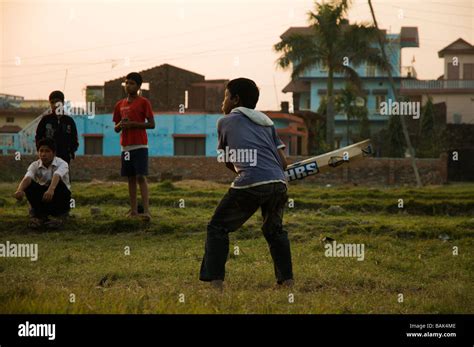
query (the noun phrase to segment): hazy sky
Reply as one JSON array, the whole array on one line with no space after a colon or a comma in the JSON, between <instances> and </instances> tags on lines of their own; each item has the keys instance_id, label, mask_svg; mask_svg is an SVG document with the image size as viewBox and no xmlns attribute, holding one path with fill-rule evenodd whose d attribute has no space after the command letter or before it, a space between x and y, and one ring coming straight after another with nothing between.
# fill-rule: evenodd
<instances>
[{"instance_id":1,"label":"hazy sky","mask_svg":"<svg viewBox=\"0 0 474 347\"><path fill-rule=\"evenodd\" d=\"M0 0L1 33L0 38L0 93L19 95L29 99L46 99L50 91L56 89L65 90L66 98L76 102L83 101L85 85L102 84L106 81L122 76L131 71L138 71L166 63L204 75L208 79L246 77L254 79L262 90L258 109L277 110L281 101L291 101L291 95L280 92L290 79L290 71L283 71L276 66L277 55L271 47L279 41L279 37L289 26L307 26L307 12L314 8L314 0L182 0L178 1L148 0L50 1L40 0L20 1ZM403 49L402 65L410 65L414 55L418 79L435 79L443 73L442 60L436 55L439 50L460 37L474 44L474 0L374 0L373 3L380 27L394 33L399 32L401 26L418 26L421 47ZM372 22L367 0L354 0L349 15L350 20Z\"/></svg>"}]
</instances>

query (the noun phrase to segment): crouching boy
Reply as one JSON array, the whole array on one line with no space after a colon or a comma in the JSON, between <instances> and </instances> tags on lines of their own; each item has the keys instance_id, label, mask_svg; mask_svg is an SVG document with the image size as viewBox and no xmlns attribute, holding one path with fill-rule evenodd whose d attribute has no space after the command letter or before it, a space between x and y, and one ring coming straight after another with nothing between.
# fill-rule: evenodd
<instances>
[{"instance_id":1,"label":"crouching boy","mask_svg":"<svg viewBox=\"0 0 474 347\"><path fill-rule=\"evenodd\" d=\"M69 168L67 162L56 156L56 146L54 140L48 138L44 138L37 143L37 148L39 159L30 164L24 177L20 183L17 190L13 196L18 200L22 200L25 195L31 206L30 215L31 219L29 225L32 228L38 228L44 225L45 227L56 228L62 225L70 210L70 203L71 197L69 175Z\"/></svg>"}]
</instances>

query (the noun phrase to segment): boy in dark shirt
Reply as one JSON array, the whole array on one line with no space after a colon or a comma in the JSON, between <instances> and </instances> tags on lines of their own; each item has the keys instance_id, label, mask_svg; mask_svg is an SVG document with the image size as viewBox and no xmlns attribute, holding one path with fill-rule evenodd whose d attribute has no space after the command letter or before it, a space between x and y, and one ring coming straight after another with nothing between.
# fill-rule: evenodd
<instances>
[{"instance_id":1,"label":"boy in dark shirt","mask_svg":"<svg viewBox=\"0 0 474 347\"><path fill-rule=\"evenodd\" d=\"M38 125L36 132L35 140L37 145L44 138L50 138L54 140L56 145L56 156L70 164L71 159L75 159L75 153L77 150L79 145L76 125L72 117L64 113L64 94L60 91L53 91L49 96L49 100L52 112L43 116Z\"/></svg>"},{"instance_id":2,"label":"boy in dark shirt","mask_svg":"<svg viewBox=\"0 0 474 347\"><path fill-rule=\"evenodd\" d=\"M287 184L284 172L287 164L283 150L285 146L278 137L272 121L268 116L254 109L259 97L259 91L254 81L240 77L227 83L222 109L225 116L218 121L218 159L234 157L233 161L225 161L226 166L238 175L216 209L207 227L207 237L205 245L205 252L200 271L200 280L210 282L216 288L222 288L225 274L225 265L229 250L229 232L235 231L249 219L260 207L262 212L263 222L262 230L265 238L269 245L278 284L289 286L293 285L293 278L290 245L287 233L282 226L283 213L287 198ZM234 155L239 152L248 154L241 160Z\"/></svg>"}]
</instances>

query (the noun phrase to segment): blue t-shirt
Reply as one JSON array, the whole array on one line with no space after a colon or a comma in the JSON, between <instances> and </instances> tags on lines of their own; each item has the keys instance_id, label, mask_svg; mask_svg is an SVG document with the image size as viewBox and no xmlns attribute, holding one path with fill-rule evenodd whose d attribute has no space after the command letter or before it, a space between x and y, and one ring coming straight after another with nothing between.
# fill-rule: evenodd
<instances>
[{"instance_id":1,"label":"blue t-shirt","mask_svg":"<svg viewBox=\"0 0 474 347\"><path fill-rule=\"evenodd\" d=\"M260 112L252 109L247 109L240 107L243 111L235 109L229 114L219 119L217 124L218 134L218 161L232 162L238 174L231 186L233 188L246 188L259 185L276 182L281 182L286 184L286 180L280 157L278 153L278 149L286 147L277 135L273 123L267 116Z\"/></svg>"}]
</instances>

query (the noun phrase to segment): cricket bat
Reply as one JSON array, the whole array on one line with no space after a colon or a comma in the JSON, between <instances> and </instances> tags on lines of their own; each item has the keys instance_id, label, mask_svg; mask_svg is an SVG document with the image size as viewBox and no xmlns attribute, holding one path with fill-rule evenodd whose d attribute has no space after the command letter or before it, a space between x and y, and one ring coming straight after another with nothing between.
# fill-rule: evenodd
<instances>
[{"instance_id":1,"label":"cricket bat","mask_svg":"<svg viewBox=\"0 0 474 347\"><path fill-rule=\"evenodd\" d=\"M373 150L370 139L366 139L366 140L323 154L297 162L289 165L285 171L285 174L288 182L300 179L326 171L339 166L345 163L349 163L362 158L373 155Z\"/></svg>"}]
</instances>

